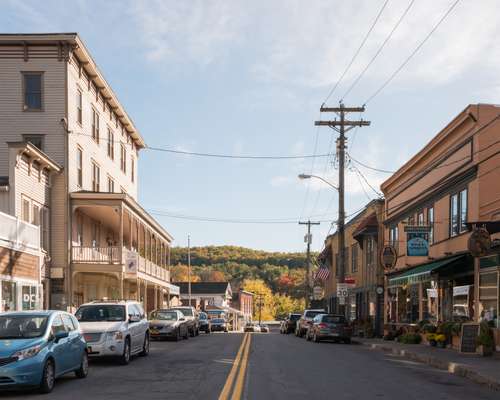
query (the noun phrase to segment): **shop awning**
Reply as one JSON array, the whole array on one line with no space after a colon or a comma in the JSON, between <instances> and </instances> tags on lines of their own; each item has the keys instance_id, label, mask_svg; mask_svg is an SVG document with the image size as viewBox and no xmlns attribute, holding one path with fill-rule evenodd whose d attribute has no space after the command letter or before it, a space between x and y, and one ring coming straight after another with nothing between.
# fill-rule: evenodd
<instances>
[{"instance_id":1,"label":"shop awning","mask_svg":"<svg viewBox=\"0 0 500 400\"><path fill-rule=\"evenodd\" d=\"M180 290L179 286L174 285L170 283L166 283L166 285L168 289L170 295L174 295L179 296L180 294Z\"/></svg>"},{"instance_id":2,"label":"shop awning","mask_svg":"<svg viewBox=\"0 0 500 400\"><path fill-rule=\"evenodd\" d=\"M464 260L466 258L466 254L459 255L419 265L396 274L390 276L388 280L389 286L411 284L417 283L430 280L431 274L439 269L447 266L460 260Z\"/></svg>"}]
</instances>

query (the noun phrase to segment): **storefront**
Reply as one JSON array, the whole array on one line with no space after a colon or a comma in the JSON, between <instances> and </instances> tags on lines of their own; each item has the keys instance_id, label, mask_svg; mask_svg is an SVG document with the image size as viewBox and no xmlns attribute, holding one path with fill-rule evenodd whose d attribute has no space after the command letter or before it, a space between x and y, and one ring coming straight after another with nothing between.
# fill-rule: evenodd
<instances>
[{"instance_id":1,"label":"storefront","mask_svg":"<svg viewBox=\"0 0 500 400\"><path fill-rule=\"evenodd\" d=\"M474 293L473 289L474 277L473 259L467 254L459 254L412 267L404 270L391 273L387 275L386 303L386 323L415 324L423 320L435 323L445 321L468 321L473 319L474 314L473 303Z\"/></svg>"},{"instance_id":2,"label":"storefront","mask_svg":"<svg viewBox=\"0 0 500 400\"><path fill-rule=\"evenodd\" d=\"M1 276L0 294L2 309L3 312L10 311L33 310L42 308L43 293L42 286L35 281L23 279L17 279L6 276Z\"/></svg>"}]
</instances>

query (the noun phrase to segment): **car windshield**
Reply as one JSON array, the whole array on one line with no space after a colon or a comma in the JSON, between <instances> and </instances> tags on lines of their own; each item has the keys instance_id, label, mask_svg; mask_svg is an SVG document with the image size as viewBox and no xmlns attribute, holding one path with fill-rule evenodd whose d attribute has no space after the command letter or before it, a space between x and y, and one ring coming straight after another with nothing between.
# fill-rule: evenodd
<instances>
[{"instance_id":1,"label":"car windshield","mask_svg":"<svg viewBox=\"0 0 500 400\"><path fill-rule=\"evenodd\" d=\"M325 316L322 318L322 322L327 323L345 323L345 318L342 316Z\"/></svg>"},{"instance_id":2,"label":"car windshield","mask_svg":"<svg viewBox=\"0 0 500 400\"><path fill-rule=\"evenodd\" d=\"M186 316L190 316L189 317L193 316L193 313L191 309L187 308L174 308L174 310L177 310L183 313L185 317Z\"/></svg>"},{"instance_id":3,"label":"car windshield","mask_svg":"<svg viewBox=\"0 0 500 400\"><path fill-rule=\"evenodd\" d=\"M25 315L5 315L0 317L0 339L11 339L34 338L43 336L46 330L48 317L43 316Z\"/></svg>"},{"instance_id":4,"label":"car windshield","mask_svg":"<svg viewBox=\"0 0 500 400\"><path fill-rule=\"evenodd\" d=\"M211 321L214 323L225 323L225 320L224 319L216 318Z\"/></svg>"},{"instance_id":5,"label":"car windshield","mask_svg":"<svg viewBox=\"0 0 500 400\"><path fill-rule=\"evenodd\" d=\"M301 315L299 314L293 314L290 316L290 320L292 321L296 321L300 319Z\"/></svg>"},{"instance_id":6,"label":"car windshield","mask_svg":"<svg viewBox=\"0 0 500 400\"><path fill-rule=\"evenodd\" d=\"M199 319L202 320L207 320L208 318L206 314L204 313L200 313L199 315Z\"/></svg>"},{"instance_id":7,"label":"car windshield","mask_svg":"<svg viewBox=\"0 0 500 400\"><path fill-rule=\"evenodd\" d=\"M125 321L125 307L120 305L89 305L80 307L75 314L77 319L81 322L91 322L114 321Z\"/></svg>"},{"instance_id":8,"label":"car windshield","mask_svg":"<svg viewBox=\"0 0 500 400\"><path fill-rule=\"evenodd\" d=\"M172 311L156 311L151 314L151 319L160 320L172 321L176 321L177 319L177 313Z\"/></svg>"},{"instance_id":9,"label":"car windshield","mask_svg":"<svg viewBox=\"0 0 500 400\"><path fill-rule=\"evenodd\" d=\"M308 311L305 313L305 317L308 318L312 319L313 318L317 315L320 314L324 314L324 311Z\"/></svg>"}]
</instances>

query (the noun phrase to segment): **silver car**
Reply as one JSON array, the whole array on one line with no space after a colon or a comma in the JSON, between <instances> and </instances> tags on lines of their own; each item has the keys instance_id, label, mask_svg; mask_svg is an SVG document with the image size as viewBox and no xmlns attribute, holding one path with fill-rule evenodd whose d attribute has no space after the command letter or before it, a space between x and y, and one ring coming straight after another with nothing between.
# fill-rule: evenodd
<instances>
[{"instance_id":1,"label":"silver car","mask_svg":"<svg viewBox=\"0 0 500 400\"><path fill-rule=\"evenodd\" d=\"M114 356L118 358L121 364L128 364L132 355L138 354L144 356L148 356L150 346L149 325L142 307L140 303L135 301L105 301L95 301L81 305L75 313L88 347L88 355L94 357Z\"/></svg>"},{"instance_id":2,"label":"silver car","mask_svg":"<svg viewBox=\"0 0 500 400\"><path fill-rule=\"evenodd\" d=\"M180 338L189 339L189 333L187 321L183 313L177 310L161 309L151 311L149 324L150 328L150 335L152 339L172 339L177 342Z\"/></svg>"}]
</instances>

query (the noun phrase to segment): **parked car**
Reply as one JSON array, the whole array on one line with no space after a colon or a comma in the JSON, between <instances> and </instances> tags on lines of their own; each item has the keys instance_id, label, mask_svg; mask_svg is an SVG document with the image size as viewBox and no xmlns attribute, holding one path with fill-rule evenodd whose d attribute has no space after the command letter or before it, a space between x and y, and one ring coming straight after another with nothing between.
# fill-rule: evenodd
<instances>
[{"instance_id":1,"label":"parked car","mask_svg":"<svg viewBox=\"0 0 500 400\"><path fill-rule=\"evenodd\" d=\"M265 333L269 333L269 329L268 325L264 324L260 324L259 327L260 325L260 332Z\"/></svg>"},{"instance_id":2,"label":"parked car","mask_svg":"<svg viewBox=\"0 0 500 400\"><path fill-rule=\"evenodd\" d=\"M187 322L185 316L179 310L158 309L151 312L149 325L150 331L150 337L153 339L172 339L177 342L180 338L189 339L189 332Z\"/></svg>"},{"instance_id":3,"label":"parked car","mask_svg":"<svg viewBox=\"0 0 500 400\"><path fill-rule=\"evenodd\" d=\"M300 319L301 315L300 313L291 313L281 322L280 329L280 333L285 334L287 334L295 331L296 325L298 320Z\"/></svg>"},{"instance_id":4,"label":"parked car","mask_svg":"<svg viewBox=\"0 0 500 400\"><path fill-rule=\"evenodd\" d=\"M81 333L79 324L75 317L68 313L57 311L25 311L23 312L10 312L0 314L0 388L11 388L20 386L37 387L43 393L51 392L55 383L55 379L73 371L78 378L86 378L88 370L87 346Z\"/></svg>"},{"instance_id":5,"label":"parked car","mask_svg":"<svg viewBox=\"0 0 500 400\"><path fill-rule=\"evenodd\" d=\"M199 326L199 330L204 332L208 334L209 332L210 334L210 326L211 324L209 319L207 313L203 312L201 312L198 314Z\"/></svg>"},{"instance_id":6,"label":"parked car","mask_svg":"<svg viewBox=\"0 0 500 400\"><path fill-rule=\"evenodd\" d=\"M189 332L192 337L199 335L199 323L198 314L195 308L191 306L180 306L176 307L172 307L171 310L175 310L179 311L183 313L187 321Z\"/></svg>"},{"instance_id":7,"label":"parked car","mask_svg":"<svg viewBox=\"0 0 500 400\"><path fill-rule=\"evenodd\" d=\"M342 341L347 344L351 343L352 329L347 322L343 315L327 314L318 314L313 320L312 326L311 324L306 334L307 340L312 340L315 342L319 342L322 340L332 340L337 342Z\"/></svg>"},{"instance_id":8,"label":"parked car","mask_svg":"<svg viewBox=\"0 0 500 400\"><path fill-rule=\"evenodd\" d=\"M93 357L105 357L110 356L117 357L122 365L128 364L132 355L138 354L145 357L149 354L150 342L149 322L147 320L141 304L135 301L109 301L95 301L81 305L75 314L79 322L88 346L88 354Z\"/></svg>"},{"instance_id":9,"label":"parked car","mask_svg":"<svg viewBox=\"0 0 500 400\"><path fill-rule=\"evenodd\" d=\"M324 314L327 312L323 309L306 309L300 319L297 321L295 331L295 335L299 337L304 337L305 333L306 333L308 328L312 323L313 318L317 315L320 314Z\"/></svg>"},{"instance_id":10,"label":"parked car","mask_svg":"<svg viewBox=\"0 0 500 400\"><path fill-rule=\"evenodd\" d=\"M244 328L244 332L255 332L255 324L251 322L249 322L245 324Z\"/></svg>"},{"instance_id":11,"label":"parked car","mask_svg":"<svg viewBox=\"0 0 500 400\"><path fill-rule=\"evenodd\" d=\"M215 318L211 320L211 332L218 331L228 332L228 325L226 320L221 318Z\"/></svg>"}]
</instances>

